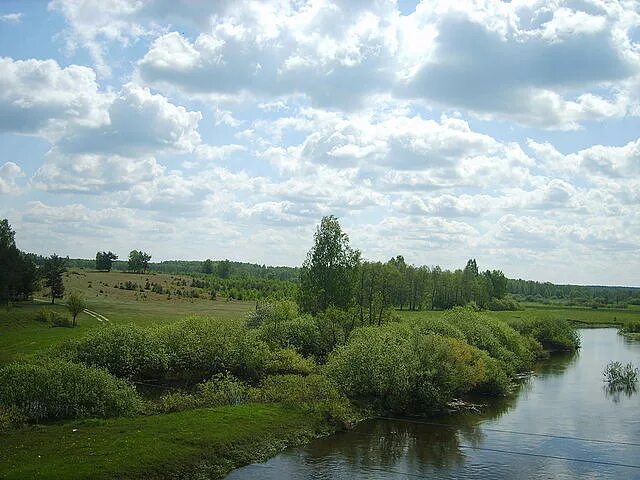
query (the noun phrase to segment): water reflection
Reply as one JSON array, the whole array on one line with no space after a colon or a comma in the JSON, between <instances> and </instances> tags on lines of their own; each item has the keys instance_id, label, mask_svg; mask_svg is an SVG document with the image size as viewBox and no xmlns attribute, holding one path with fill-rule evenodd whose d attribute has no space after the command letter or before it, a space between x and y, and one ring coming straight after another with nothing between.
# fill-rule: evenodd
<instances>
[{"instance_id":1,"label":"water reflection","mask_svg":"<svg viewBox=\"0 0 640 480\"><path fill-rule=\"evenodd\" d=\"M602 394L602 370L611 357L637 362L640 358L640 343L627 343L612 330L582 330L582 352L578 355L556 355L537 367L533 376L523 380L514 395L496 400L485 397L473 397L470 401L486 404L482 414L462 413L427 419L381 419L364 422L352 431L317 440L303 449L292 449L262 464L245 467L232 473L227 479L373 479L380 480L416 477L461 479L468 478L524 479L535 478L640 478L640 465L633 467L640 457L640 419L637 414L638 405L623 392Z\"/></svg>"},{"instance_id":2,"label":"water reflection","mask_svg":"<svg viewBox=\"0 0 640 480\"><path fill-rule=\"evenodd\" d=\"M606 397L613 401L615 403L619 403L624 398L629 398L633 396L637 391L637 385L605 385L603 388Z\"/></svg>"}]
</instances>

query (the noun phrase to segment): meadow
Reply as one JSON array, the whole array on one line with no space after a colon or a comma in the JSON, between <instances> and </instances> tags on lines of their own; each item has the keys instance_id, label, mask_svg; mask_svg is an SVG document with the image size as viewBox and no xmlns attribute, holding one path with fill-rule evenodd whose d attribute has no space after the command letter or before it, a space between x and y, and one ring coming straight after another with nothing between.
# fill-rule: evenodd
<instances>
[{"instance_id":1,"label":"meadow","mask_svg":"<svg viewBox=\"0 0 640 480\"><path fill-rule=\"evenodd\" d=\"M451 399L471 392L501 396L511 391L510 377L528 369L544 349L575 349L578 345L569 323L585 325L618 325L629 320L640 320L640 311L635 307L620 310L575 308L528 304L518 311L476 312L471 309L412 311L389 310L378 324L355 324L348 312L330 308L316 315L300 315L294 302L259 303L211 297L205 288L191 287L192 276L160 273L137 274L73 268L64 274L65 290L83 296L88 312L80 314L76 328L54 327L35 319L43 308L67 315L63 299L52 305L45 303L47 291L35 292L36 301L18 302L0 313L0 365L17 366L4 371L10 381L20 382L24 375L55 376L48 389L62 396L35 391L43 405L66 400L67 381L84 381L86 367L89 380L108 395L101 402L116 402L122 414L90 409L81 386L71 405L80 416L49 406L19 428L2 426L2 415L11 417L11 411L0 411L0 448L4 453L0 478L68 479L103 478L219 478L233 468L266 458L288 445L300 444L315 436L334 432L372 413L415 414L427 415L446 406ZM150 395L144 388L131 389L140 380L165 385L159 394ZM102 385L104 375L119 383ZM431 387L422 389L425 378Z\"/></svg>"}]
</instances>

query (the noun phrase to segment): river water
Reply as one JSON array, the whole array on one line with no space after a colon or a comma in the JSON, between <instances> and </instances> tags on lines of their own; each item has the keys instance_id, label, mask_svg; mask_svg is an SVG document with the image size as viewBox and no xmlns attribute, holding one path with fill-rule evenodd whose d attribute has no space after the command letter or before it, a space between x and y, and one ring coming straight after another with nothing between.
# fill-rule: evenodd
<instances>
[{"instance_id":1,"label":"river water","mask_svg":"<svg viewBox=\"0 0 640 480\"><path fill-rule=\"evenodd\" d=\"M485 398L480 401L490 403L481 415L457 414L424 420L380 419L364 422L351 431L316 440L304 447L287 450L263 464L253 464L232 472L226 480L337 479L394 479L427 478L462 479L470 478L495 479L640 479L640 394L611 395L604 387L602 373L608 361L617 360L640 365L640 342L625 339L614 329L581 329L582 348L576 355L557 355L539 365L532 377L526 380L511 398L494 401Z\"/></svg>"}]
</instances>

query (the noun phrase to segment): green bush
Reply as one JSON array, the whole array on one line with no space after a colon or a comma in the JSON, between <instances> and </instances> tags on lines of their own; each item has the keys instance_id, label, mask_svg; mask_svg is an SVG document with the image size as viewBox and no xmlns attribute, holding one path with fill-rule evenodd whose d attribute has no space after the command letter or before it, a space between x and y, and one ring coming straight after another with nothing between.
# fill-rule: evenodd
<instances>
[{"instance_id":1,"label":"green bush","mask_svg":"<svg viewBox=\"0 0 640 480\"><path fill-rule=\"evenodd\" d=\"M60 360L52 360L45 363L14 363L6 366L0 370L0 404L7 408L16 408L30 421L50 420L87 417L106 417L132 415L138 413L141 407L141 399L130 384L109 374L106 370Z\"/></svg>"},{"instance_id":2,"label":"green bush","mask_svg":"<svg viewBox=\"0 0 640 480\"><path fill-rule=\"evenodd\" d=\"M545 349L553 351L573 351L580 347L580 341L578 333L576 329L571 323L564 319L540 318L521 318L508 320L508 324L523 335L528 335L536 339Z\"/></svg>"},{"instance_id":3,"label":"green bush","mask_svg":"<svg viewBox=\"0 0 640 480\"><path fill-rule=\"evenodd\" d=\"M380 327L364 327L354 330L346 345L340 347L330 355L327 365L327 375L335 381L351 399L362 405L384 412L403 413L430 413L441 408L455 396L474 391L504 393L508 386L508 377L502 365L481 350L459 339L422 333L411 324L393 323Z\"/></svg>"},{"instance_id":4,"label":"green bush","mask_svg":"<svg viewBox=\"0 0 640 480\"><path fill-rule=\"evenodd\" d=\"M27 423L27 418L19 409L14 406L6 406L0 405L0 432L11 430L19 427Z\"/></svg>"},{"instance_id":5,"label":"green bush","mask_svg":"<svg viewBox=\"0 0 640 480\"><path fill-rule=\"evenodd\" d=\"M156 405L157 411L161 413L168 413L196 408L213 407L225 405L236 405L249 402L250 396L249 387L238 379L228 374L217 374L208 381L198 385L195 393L173 392L162 395Z\"/></svg>"},{"instance_id":6,"label":"green bush","mask_svg":"<svg viewBox=\"0 0 640 480\"><path fill-rule=\"evenodd\" d=\"M249 313L246 323L248 327L255 328L267 323L277 323L292 320L298 316L299 312L297 304L295 302L288 300L284 300L277 302L262 302L258 304L255 311Z\"/></svg>"},{"instance_id":7,"label":"green bush","mask_svg":"<svg viewBox=\"0 0 640 480\"><path fill-rule=\"evenodd\" d=\"M66 316L56 311L48 309L40 309L35 315L35 320L43 323L47 323L55 327L72 327L72 321Z\"/></svg>"},{"instance_id":8,"label":"green bush","mask_svg":"<svg viewBox=\"0 0 640 480\"><path fill-rule=\"evenodd\" d=\"M628 390L635 391L636 385L638 381L639 371L632 363L623 364L618 361L608 363L603 373L604 379L610 389L615 390Z\"/></svg>"},{"instance_id":9,"label":"green bush","mask_svg":"<svg viewBox=\"0 0 640 480\"><path fill-rule=\"evenodd\" d=\"M271 375L284 374L296 374L307 375L313 372L316 368L315 362L311 359L302 357L297 351L288 348L286 349L279 349L272 353L266 365L266 372Z\"/></svg>"},{"instance_id":10,"label":"green bush","mask_svg":"<svg viewBox=\"0 0 640 480\"><path fill-rule=\"evenodd\" d=\"M218 373L228 372L243 380L251 382L257 381L264 371L270 355L269 347L257 337L256 333L247 329L242 320L192 317L158 330L158 337L168 355L169 375L179 381L190 384L198 383Z\"/></svg>"},{"instance_id":11,"label":"green bush","mask_svg":"<svg viewBox=\"0 0 640 480\"><path fill-rule=\"evenodd\" d=\"M342 426L351 424L355 417L355 413L349 401L339 390L336 384L324 375L314 374L308 376L294 375L279 375L266 377L258 389L254 389L252 395L254 400L260 402L280 403L288 407L299 408L313 412L321 412L327 420L334 424Z\"/></svg>"},{"instance_id":12,"label":"green bush","mask_svg":"<svg viewBox=\"0 0 640 480\"><path fill-rule=\"evenodd\" d=\"M627 320L624 324L622 330L625 333L640 333L640 320L633 319L631 320Z\"/></svg>"},{"instance_id":13,"label":"green bush","mask_svg":"<svg viewBox=\"0 0 640 480\"><path fill-rule=\"evenodd\" d=\"M502 298L500 299L496 298L492 298L487 302L486 307L487 310L498 311L513 311L522 310L521 305L515 300L511 298Z\"/></svg>"},{"instance_id":14,"label":"green bush","mask_svg":"<svg viewBox=\"0 0 640 480\"><path fill-rule=\"evenodd\" d=\"M87 365L105 368L111 373L119 377L139 380L160 379L164 376L168 367L168 356L163 346L153 333L132 325L123 326L119 325L102 328L91 333L82 339L64 344L60 350L61 354L70 361L83 363Z\"/></svg>"},{"instance_id":15,"label":"green bush","mask_svg":"<svg viewBox=\"0 0 640 480\"><path fill-rule=\"evenodd\" d=\"M259 338L268 344L273 348L292 348L302 355L306 357L312 356L317 357L324 355L328 347L323 345L319 328L314 318L309 315L305 315L281 322L270 322L262 324L257 331Z\"/></svg>"},{"instance_id":16,"label":"green bush","mask_svg":"<svg viewBox=\"0 0 640 480\"><path fill-rule=\"evenodd\" d=\"M502 321L488 317L487 315L467 308L457 307L445 314L444 319L460 330L463 334L467 343L487 352L490 356L502 362L504 367L509 375L516 373L530 367L534 359L534 355L529 348L529 343L518 332Z\"/></svg>"}]
</instances>

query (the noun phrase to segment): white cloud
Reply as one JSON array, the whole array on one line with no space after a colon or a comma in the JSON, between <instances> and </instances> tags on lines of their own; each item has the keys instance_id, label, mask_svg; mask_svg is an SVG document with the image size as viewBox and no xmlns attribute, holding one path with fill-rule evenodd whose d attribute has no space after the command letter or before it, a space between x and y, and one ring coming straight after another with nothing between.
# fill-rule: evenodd
<instances>
[{"instance_id":1,"label":"white cloud","mask_svg":"<svg viewBox=\"0 0 640 480\"><path fill-rule=\"evenodd\" d=\"M20 11L16 13L12 13L2 14L0 16L0 22L15 23L20 23L22 19L23 15Z\"/></svg>"},{"instance_id":2,"label":"white cloud","mask_svg":"<svg viewBox=\"0 0 640 480\"><path fill-rule=\"evenodd\" d=\"M105 123L108 118L105 108L109 96L100 92L94 72L91 68L74 65L62 68L53 60L14 60L10 58L0 58L0 132L11 132L49 136L54 136L71 124L81 126L96 126Z\"/></svg>"},{"instance_id":3,"label":"white cloud","mask_svg":"<svg viewBox=\"0 0 640 480\"><path fill-rule=\"evenodd\" d=\"M13 162L5 162L0 168L0 194L16 193L18 190L16 183L16 179L24 176L24 172L22 171L21 167Z\"/></svg>"}]
</instances>

